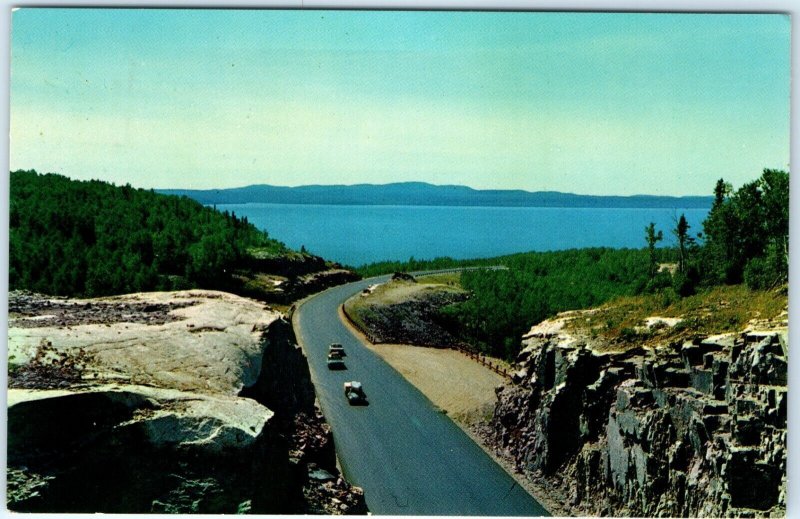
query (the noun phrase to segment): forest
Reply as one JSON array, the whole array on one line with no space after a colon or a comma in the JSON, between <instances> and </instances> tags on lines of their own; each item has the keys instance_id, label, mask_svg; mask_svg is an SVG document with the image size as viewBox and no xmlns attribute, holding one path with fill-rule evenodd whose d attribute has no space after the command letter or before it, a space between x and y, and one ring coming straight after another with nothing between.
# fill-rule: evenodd
<instances>
[{"instance_id":1,"label":"forest","mask_svg":"<svg viewBox=\"0 0 800 519\"><path fill-rule=\"evenodd\" d=\"M277 254L287 252L286 247L242 218L203 205L186 197L168 196L126 185L120 186L98 180L76 181L58 174L39 174L34 171L15 171L10 174L9 242L9 290L26 289L54 295L95 296L153 290L169 290L195 287L218 288L225 286L229 272L246 258L248 249L255 248Z\"/></svg>"},{"instance_id":2,"label":"forest","mask_svg":"<svg viewBox=\"0 0 800 519\"><path fill-rule=\"evenodd\" d=\"M636 294L644 290L648 282L648 257L646 250L592 248L538 253L534 252L498 258L509 270L480 270L466 271L461 274L461 286L472 292L473 296L465 302L445 307L441 316L446 326L478 349L498 357L509 359L514 357L519 349L520 338L533 324L564 310L593 307L618 296ZM667 260L669 251L659 251Z\"/></svg>"},{"instance_id":3,"label":"forest","mask_svg":"<svg viewBox=\"0 0 800 519\"><path fill-rule=\"evenodd\" d=\"M483 352L511 360L518 352L520 336L534 324L563 311L592 307L622 296L658 293L665 303L720 285L746 284L752 291L780 287L788 281L789 174L783 171L766 169L759 178L735 190L721 178L714 187L714 202L702 229L691 229L682 214L671 229L658 229L652 224L642 230L642 249L581 249L562 251L532 252L478 260L459 260L440 258L430 261L384 262L367 265L357 269L365 277L397 271L414 271L444 269L465 266L505 265L509 270L486 270L466 271L461 274L461 285L473 294L468 301L443 308L440 317L443 325ZM658 247L665 233L672 233L677 245L673 247ZM671 268L660 268L667 263Z\"/></svg>"}]
</instances>

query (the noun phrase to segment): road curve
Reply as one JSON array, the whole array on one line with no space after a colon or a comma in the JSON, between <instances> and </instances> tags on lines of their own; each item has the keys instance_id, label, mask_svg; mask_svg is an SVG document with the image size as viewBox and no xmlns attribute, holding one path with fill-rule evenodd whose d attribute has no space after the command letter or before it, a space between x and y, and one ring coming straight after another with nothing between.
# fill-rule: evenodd
<instances>
[{"instance_id":1,"label":"road curve","mask_svg":"<svg viewBox=\"0 0 800 519\"><path fill-rule=\"evenodd\" d=\"M311 374L322 409L332 429L343 472L352 483L364 489L367 505L372 513L384 515L456 515L535 516L548 515L547 511L522 488L457 426L445 415L438 411L428 399L379 357L362 345L339 320L338 307L349 297L370 285L388 280L388 275L331 288L308 299L297 308L293 319L296 333L308 358ZM343 395L343 383L349 380L362 381L369 402L368 406L350 406ZM329 371L326 364L327 347L335 341L344 345L346 370Z\"/></svg>"}]
</instances>

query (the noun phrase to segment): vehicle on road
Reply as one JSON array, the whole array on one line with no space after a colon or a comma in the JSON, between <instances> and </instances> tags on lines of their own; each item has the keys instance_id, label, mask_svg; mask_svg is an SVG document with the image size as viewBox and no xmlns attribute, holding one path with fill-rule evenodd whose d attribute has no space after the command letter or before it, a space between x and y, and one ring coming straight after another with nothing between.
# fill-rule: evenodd
<instances>
[{"instance_id":1,"label":"vehicle on road","mask_svg":"<svg viewBox=\"0 0 800 519\"><path fill-rule=\"evenodd\" d=\"M341 369L346 369L341 353L337 351L331 351L327 357L327 365L328 369L334 370Z\"/></svg>"},{"instance_id":2,"label":"vehicle on road","mask_svg":"<svg viewBox=\"0 0 800 519\"><path fill-rule=\"evenodd\" d=\"M347 355L346 354L342 345L338 343L331 343L329 347L329 354L332 353L336 352L340 353L342 357Z\"/></svg>"},{"instance_id":3,"label":"vehicle on road","mask_svg":"<svg viewBox=\"0 0 800 519\"><path fill-rule=\"evenodd\" d=\"M366 404L366 396L361 383L357 381L344 382L344 392L348 402L352 405Z\"/></svg>"}]
</instances>

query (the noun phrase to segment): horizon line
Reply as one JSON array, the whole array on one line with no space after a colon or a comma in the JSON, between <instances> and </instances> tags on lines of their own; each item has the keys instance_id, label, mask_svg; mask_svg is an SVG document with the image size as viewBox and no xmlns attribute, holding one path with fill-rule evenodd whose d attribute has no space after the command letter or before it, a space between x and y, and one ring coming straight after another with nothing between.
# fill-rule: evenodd
<instances>
[{"instance_id":1,"label":"horizon line","mask_svg":"<svg viewBox=\"0 0 800 519\"><path fill-rule=\"evenodd\" d=\"M229 187L196 188L178 187L130 186L135 188L161 192L166 191L183 191L208 192L245 189L256 187L265 187L287 189L297 189L313 187L378 187L398 185L422 185L440 188L461 188L477 192L492 192L511 193L516 192L528 194L555 194L602 198L635 198L639 197L662 198L713 198L714 194L656 194L640 193L628 195L620 194L592 194L544 189L533 191L521 188L479 188L464 184L438 184L422 180L407 180L398 182L375 183L363 182L348 184L343 183L284 185L264 183L249 184ZM32 171L40 175L54 174L76 181L97 181L106 182L113 185L125 185L111 180L95 177L85 179L75 178L66 174L53 171L41 172L34 168L18 168L10 171L10 173Z\"/></svg>"},{"instance_id":2,"label":"horizon line","mask_svg":"<svg viewBox=\"0 0 800 519\"><path fill-rule=\"evenodd\" d=\"M651 198L713 198L713 194L701 195L693 194L671 195L649 194L641 193L629 195L615 194L591 194L553 190L540 190L532 191L520 188L478 188L464 184L437 184L425 181L399 181L384 183L362 183L346 184L342 183L330 184L316 184L282 185L265 183L249 184L241 186L206 188L151 188L157 191L183 191L206 192L224 191L263 187L287 189L320 188L342 187L346 188L357 187L380 187L402 185L422 185L440 188L461 188L480 193L485 192L538 194L551 194L570 195L584 197L609 198L640 198L644 197Z\"/></svg>"}]
</instances>

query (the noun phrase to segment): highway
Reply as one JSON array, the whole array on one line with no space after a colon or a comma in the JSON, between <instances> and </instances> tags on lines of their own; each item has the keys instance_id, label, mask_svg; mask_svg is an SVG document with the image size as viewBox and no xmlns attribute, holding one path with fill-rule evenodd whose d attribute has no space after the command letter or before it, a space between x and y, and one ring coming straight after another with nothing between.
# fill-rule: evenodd
<instances>
[{"instance_id":1,"label":"highway","mask_svg":"<svg viewBox=\"0 0 800 519\"><path fill-rule=\"evenodd\" d=\"M339 320L338 307L349 297L370 285L385 281L388 275L331 288L308 299L297 308L293 317L296 333L308 358L312 378L322 410L333 431L336 448L343 472L350 482L364 489L367 506L374 515L452 515L533 516L550 514L523 489L455 424L397 372L358 341ZM363 383L369 406L350 406L343 394L343 383L350 380L357 380ZM343 344L346 353L345 362L347 369L339 371L327 370L326 359L328 346L334 342Z\"/></svg>"}]
</instances>

